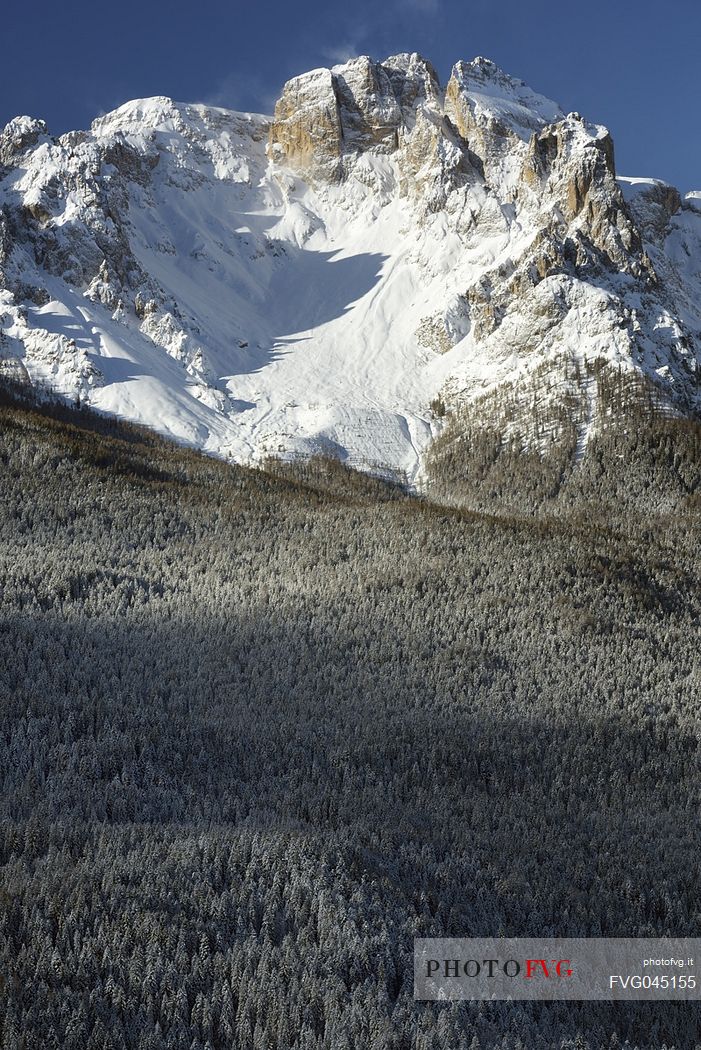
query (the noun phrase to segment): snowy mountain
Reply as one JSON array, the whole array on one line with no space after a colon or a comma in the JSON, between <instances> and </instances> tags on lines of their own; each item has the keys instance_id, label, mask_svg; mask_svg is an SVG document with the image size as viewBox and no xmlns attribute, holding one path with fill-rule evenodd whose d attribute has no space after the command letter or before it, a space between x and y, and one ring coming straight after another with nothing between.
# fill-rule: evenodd
<instances>
[{"instance_id":1,"label":"snowy mountain","mask_svg":"<svg viewBox=\"0 0 701 1050\"><path fill-rule=\"evenodd\" d=\"M624 404L612 391L634 390L668 416L696 416L701 348L701 193L686 196L656 180L616 179L612 138L604 128L568 113L484 59L457 63L444 89L430 64L414 53L376 62L364 57L288 81L271 117L176 103L166 97L134 101L95 121L90 130L52 138L42 121L17 117L0 134L0 371L139 423L210 452L248 463L272 455L330 453L364 469L402 470L413 482L423 478L432 449L483 427L540 456L567 436L574 466L586 457L589 441Z\"/></svg>"}]
</instances>

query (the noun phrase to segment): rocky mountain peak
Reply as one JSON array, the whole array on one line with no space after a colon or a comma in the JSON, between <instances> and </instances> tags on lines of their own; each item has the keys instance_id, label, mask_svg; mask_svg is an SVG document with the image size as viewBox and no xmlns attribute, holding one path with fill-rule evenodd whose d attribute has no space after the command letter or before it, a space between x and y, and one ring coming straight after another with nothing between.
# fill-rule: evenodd
<instances>
[{"instance_id":1,"label":"rocky mountain peak","mask_svg":"<svg viewBox=\"0 0 701 1050\"><path fill-rule=\"evenodd\" d=\"M488 59L479 57L470 62L460 61L454 65L446 91L446 98L448 107L460 126L474 130L491 128L494 132L504 135L512 135L527 141L532 133L565 116L557 103L535 92L522 81L509 75Z\"/></svg>"},{"instance_id":2,"label":"rocky mountain peak","mask_svg":"<svg viewBox=\"0 0 701 1050\"><path fill-rule=\"evenodd\" d=\"M196 446L245 461L275 454L329 452L367 469L401 469L414 480L424 477L427 452L441 434L499 432L501 445L544 456L574 431L579 464L591 435L606 424L612 408L597 392L603 375L643 386L666 413L688 415L698 411L701 341L701 205L654 180L618 181L612 137L606 129L562 108L484 58L456 63L444 88L430 62L415 52L376 61L366 56L295 77L285 85L272 118L156 97L132 101L96 119L90 128L51 139L43 122L16 117L0 136L0 370L150 425Z\"/></svg>"},{"instance_id":3,"label":"rocky mountain peak","mask_svg":"<svg viewBox=\"0 0 701 1050\"><path fill-rule=\"evenodd\" d=\"M10 121L0 133L0 164L9 165L16 163L26 151L34 147L42 140L48 138L48 130L45 121L25 116L18 116Z\"/></svg>"},{"instance_id":4,"label":"rocky mountain peak","mask_svg":"<svg viewBox=\"0 0 701 1050\"><path fill-rule=\"evenodd\" d=\"M412 130L420 112L432 111L438 120L442 111L442 92L434 68L418 54L399 54L379 63L364 55L329 69L316 70L287 82L276 106L270 133L270 156L276 162L285 164L314 179L340 181L345 177L354 158L368 151L380 154L391 153L399 148L401 139Z\"/></svg>"}]
</instances>

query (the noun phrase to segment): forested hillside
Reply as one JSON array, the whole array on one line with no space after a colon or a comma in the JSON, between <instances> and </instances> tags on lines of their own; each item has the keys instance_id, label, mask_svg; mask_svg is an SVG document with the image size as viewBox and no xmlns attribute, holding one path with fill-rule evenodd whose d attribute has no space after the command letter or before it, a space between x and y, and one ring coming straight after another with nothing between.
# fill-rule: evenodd
<instances>
[{"instance_id":1,"label":"forested hillside","mask_svg":"<svg viewBox=\"0 0 701 1050\"><path fill-rule=\"evenodd\" d=\"M621 373L601 360L590 364L587 372L574 373L574 392L544 400L540 386L544 375L539 375L529 391L533 405L534 433L514 427L518 409L513 393L496 392L481 399L477 409L469 404L447 414L444 429L427 454L427 489L433 499L482 511L573 516L582 511L588 518L595 517L603 524L658 514L684 519L699 513L701 486L701 420L698 413L683 417L673 414L661 400L659 388L646 379ZM592 434L589 427L592 400L601 420ZM480 412L492 418L489 428L477 422ZM436 406L446 414L444 404Z\"/></svg>"},{"instance_id":2,"label":"forested hillside","mask_svg":"<svg viewBox=\"0 0 701 1050\"><path fill-rule=\"evenodd\" d=\"M166 444L148 433L57 406L40 410L5 393L0 411L0 675L2 723L0 734L0 1045L3 1050L225 1050L452 1050L694 1047L699 1016L689 1004L426 1004L413 1001L412 938L430 935L700 936L698 841L700 565L698 515L692 503L675 517L633 518L612 528L578 519L517 519L439 508L325 461L263 473L233 467Z\"/></svg>"}]
</instances>

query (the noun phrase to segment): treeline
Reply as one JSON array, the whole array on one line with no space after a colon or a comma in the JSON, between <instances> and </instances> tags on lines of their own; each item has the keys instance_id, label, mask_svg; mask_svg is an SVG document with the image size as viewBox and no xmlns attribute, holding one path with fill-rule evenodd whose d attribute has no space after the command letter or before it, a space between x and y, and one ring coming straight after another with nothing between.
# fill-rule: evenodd
<instances>
[{"instance_id":1,"label":"treeline","mask_svg":"<svg viewBox=\"0 0 701 1050\"><path fill-rule=\"evenodd\" d=\"M413 938L444 935L694 936L699 930L698 806L699 550L696 528L670 517L615 530L590 521L490 517L407 498L398 487L322 461L264 472L236 468L169 445L150 434L57 406L40 409L6 395L0 407L0 778L0 1047L4 1050L225 1050L404 1050L659 1049L695 1047L699 1024L691 1006L680 1004L426 1004L413 1001Z\"/></svg>"},{"instance_id":2,"label":"treeline","mask_svg":"<svg viewBox=\"0 0 701 1050\"><path fill-rule=\"evenodd\" d=\"M482 511L528 515L596 515L602 523L673 513L684 515L698 511L701 486L701 420L672 406L649 380L635 373L618 369L601 359L582 363L563 360L543 365L528 379L486 394L476 402L457 407L447 416L445 428L430 447L427 459L427 492L433 499Z\"/></svg>"}]
</instances>

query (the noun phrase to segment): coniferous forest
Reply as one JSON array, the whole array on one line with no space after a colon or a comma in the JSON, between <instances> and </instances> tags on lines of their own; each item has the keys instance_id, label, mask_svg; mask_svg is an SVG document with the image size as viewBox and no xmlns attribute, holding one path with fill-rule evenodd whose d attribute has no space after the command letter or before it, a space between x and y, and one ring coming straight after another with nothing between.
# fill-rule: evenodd
<instances>
[{"instance_id":1,"label":"coniferous forest","mask_svg":"<svg viewBox=\"0 0 701 1050\"><path fill-rule=\"evenodd\" d=\"M137 429L56 405L39 406L6 391L0 405L0 777L0 1047L4 1050L366 1050L542 1050L685 1050L701 1043L695 1003L420 1003L413 999L413 939L417 936L700 936L698 818L701 571L698 509L691 499L669 514L652 500L606 520L575 506L556 515L507 515L439 506L322 460L255 471L204 458Z\"/></svg>"}]
</instances>

